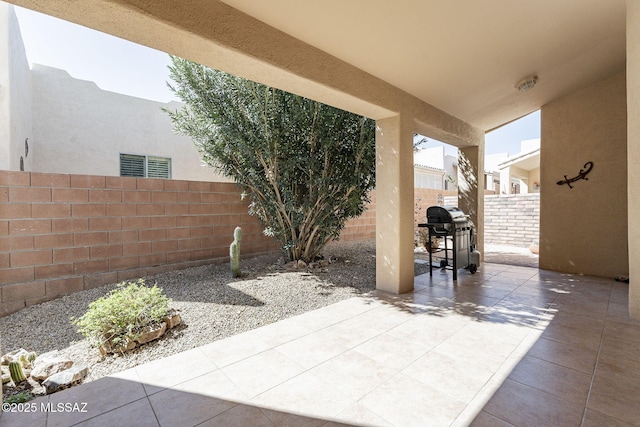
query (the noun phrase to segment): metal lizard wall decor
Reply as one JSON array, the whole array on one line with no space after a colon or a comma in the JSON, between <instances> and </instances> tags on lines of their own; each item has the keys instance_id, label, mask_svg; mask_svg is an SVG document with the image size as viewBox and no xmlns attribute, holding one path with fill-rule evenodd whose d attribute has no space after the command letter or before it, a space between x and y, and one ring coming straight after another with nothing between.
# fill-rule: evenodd
<instances>
[{"instance_id":1,"label":"metal lizard wall decor","mask_svg":"<svg viewBox=\"0 0 640 427\"><path fill-rule=\"evenodd\" d=\"M588 180L587 176L593 168L593 162L589 161L589 162L585 163L583 167L585 169L580 169L579 174L575 177L569 179L566 174L564 177L565 179L557 182L557 185L562 185L567 184L570 188L574 188L570 183L583 179Z\"/></svg>"}]
</instances>

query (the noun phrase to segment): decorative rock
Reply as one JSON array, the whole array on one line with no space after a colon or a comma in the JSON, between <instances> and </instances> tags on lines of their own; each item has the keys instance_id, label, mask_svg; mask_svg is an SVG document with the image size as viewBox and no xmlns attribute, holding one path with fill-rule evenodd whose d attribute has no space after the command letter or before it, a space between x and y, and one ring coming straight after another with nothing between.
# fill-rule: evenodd
<instances>
[{"instance_id":1,"label":"decorative rock","mask_svg":"<svg viewBox=\"0 0 640 427\"><path fill-rule=\"evenodd\" d=\"M287 263L283 266L284 268L285 269L290 271L298 268L298 265L296 261L292 261Z\"/></svg>"},{"instance_id":2,"label":"decorative rock","mask_svg":"<svg viewBox=\"0 0 640 427\"><path fill-rule=\"evenodd\" d=\"M162 319L166 324L167 325L167 329L171 329L177 326L181 323L181 317L179 313L173 312L175 313L171 313Z\"/></svg>"},{"instance_id":3,"label":"decorative rock","mask_svg":"<svg viewBox=\"0 0 640 427\"><path fill-rule=\"evenodd\" d=\"M0 360L0 364L3 365L8 365L10 362L15 360L19 360L20 356L23 355L26 357L29 353L27 350L20 348L20 349L10 352L2 356Z\"/></svg>"},{"instance_id":4,"label":"decorative rock","mask_svg":"<svg viewBox=\"0 0 640 427\"><path fill-rule=\"evenodd\" d=\"M117 354L122 354L133 349L137 346L137 342L133 340L126 340L128 341L115 345L108 341L103 344L99 346L99 351L102 356L112 353Z\"/></svg>"},{"instance_id":5,"label":"decorative rock","mask_svg":"<svg viewBox=\"0 0 640 427\"><path fill-rule=\"evenodd\" d=\"M88 368L77 366L55 374L46 379L43 383L47 394L53 393L61 389L66 388L83 379L88 375Z\"/></svg>"},{"instance_id":6,"label":"decorative rock","mask_svg":"<svg viewBox=\"0 0 640 427\"><path fill-rule=\"evenodd\" d=\"M52 375L70 368L73 364L73 361L67 358L62 357L49 354L45 354L37 357L33 364L33 368L31 372L31 377L37 380L44 380Z\"/></svg>"},{"instance_id":7,"label":"decorative rock","mask_svg":"<svg viewBox=\"0 0 640 427\"><path fill-rule=\"evenodd\" d=\"M302 260L298 260L298 265L296 266L300 269L306 268L307 267L307 263L306 262Z\"/></svg>"},{"instance_id":8,"label":"decorative rock","mask_svg":"<svg viewBox=\"0 0 640 427\"><path fill-rule=\"evenodd\" d=\"M161 324L156 326L154 330L148 327L144 329L146 330L135 340L140 344L144 344L159 338L164 334L167 328L166 322L162 322Z\"/></svg>"}]
</instances>

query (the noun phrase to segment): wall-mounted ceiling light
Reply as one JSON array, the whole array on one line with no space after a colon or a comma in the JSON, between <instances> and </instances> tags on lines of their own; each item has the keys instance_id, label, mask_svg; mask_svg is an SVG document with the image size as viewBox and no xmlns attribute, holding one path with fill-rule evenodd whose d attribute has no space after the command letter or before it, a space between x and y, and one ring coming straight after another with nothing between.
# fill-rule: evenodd
<instances>
[{"instance_id":1,"label":"wall-mounted ceiling light","mask_svg":"<svg viewBox=\"0 0 640 427\"><path fill-rule=\"evenodd\" d=\"M515 87L521 92L526 92L533 88L536 84L538 80L538 76L534 75L532 75L524 78L517 83Z\"/></svg>"}]
</instances>

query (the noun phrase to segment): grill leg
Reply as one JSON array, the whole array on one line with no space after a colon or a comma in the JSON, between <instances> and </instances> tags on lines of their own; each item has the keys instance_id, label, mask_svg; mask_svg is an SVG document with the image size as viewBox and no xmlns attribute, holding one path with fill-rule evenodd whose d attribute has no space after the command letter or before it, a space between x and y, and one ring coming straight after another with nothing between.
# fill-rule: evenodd
<instances>
[{"instance_id":1,"label":"grill leg","mask_svg":"<svg viewBox=\"0 0 640 427\"><path fill-rule=\"evenodd\" d=\"M432 237L431 233L431 229L429 226L428 230L429 248L428 247L429 253L429 269L430 277L432 277L432 269L433 267L432 262L431 237Z\"/></svg>"},{"instance_id":2,"label":"grill leg","mask_svg":"<svg viewBox=\"0 0 640 427\"><path fill-rule=\"evenodd\" d=\"M456 233L456 229L454 225L453 233L453 237L452 242L453 240L453 257L452 255L453 261L452 259L453 265L453 280L457 282L457 250Z\"/></svg>"}]
</instances>

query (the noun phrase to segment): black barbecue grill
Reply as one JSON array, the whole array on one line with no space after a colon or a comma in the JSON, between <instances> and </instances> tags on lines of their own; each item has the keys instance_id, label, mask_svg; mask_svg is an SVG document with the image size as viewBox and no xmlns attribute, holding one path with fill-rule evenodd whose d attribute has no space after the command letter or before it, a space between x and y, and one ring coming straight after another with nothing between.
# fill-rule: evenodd
<instances>
[{"instance_id":1,"label":"black barbecue grill","mask_svg":"<svg viewBox=\"0 0 640 427\"><path fill-rule=\"evenodd\" d=\"M427 217L428 223L424 224L419 224L419 227L427 227L429 231L429 242L431 242L433 237L444 237L445 249L434 249L429 247L429 255L430 275L432 275L433 263L433 251L443 252L444 258L440 262L440 267L453 269L453 279L457 281L457 272L458 268L467 268L472 274L476 273L479 262L479 254L472 243L473 239L473 227L469 218L462 210L457 207L449 206L432 206L427 209ZM452 244L450 249L448 242L450 238ZM448 265L451 259L452 265Z\"/></svg>"}]
</instances>

